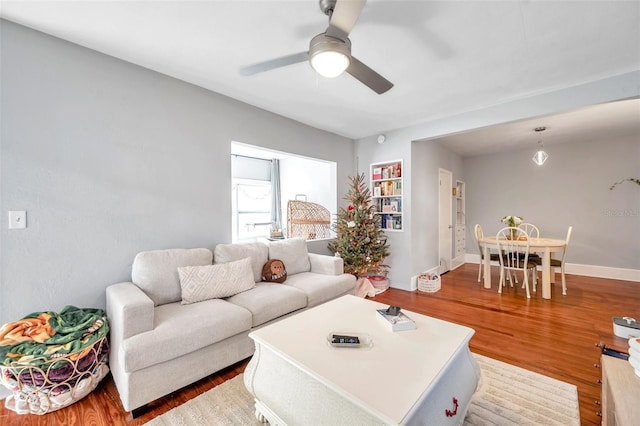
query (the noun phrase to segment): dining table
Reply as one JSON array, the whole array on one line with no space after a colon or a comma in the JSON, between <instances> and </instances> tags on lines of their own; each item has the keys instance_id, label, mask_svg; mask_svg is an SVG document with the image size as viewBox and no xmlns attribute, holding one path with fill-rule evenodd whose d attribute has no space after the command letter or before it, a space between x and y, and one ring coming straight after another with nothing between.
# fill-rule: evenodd
<instances>
[{"instance_id":1,"label":"dining table","mask_svg":"<svg viewBox=\"0 0 640 426\"><path fill-rule=\"evenodd\" d=\"M566 240L562 239L528 237L529 248L529 252L538 253L542 260L542 297L545 299L551 299L551 285L552 281L551 274L552 269L550 263L551 253L564 251L566 244ZM498 243L495 236L486 236L479 239L480 246L482 246L484 262L484 288L491 288L491 269L490 250L499 251ZM519 245L526 246L527 240L516 240L515 243Z\"/></svg>"}]
</instances>

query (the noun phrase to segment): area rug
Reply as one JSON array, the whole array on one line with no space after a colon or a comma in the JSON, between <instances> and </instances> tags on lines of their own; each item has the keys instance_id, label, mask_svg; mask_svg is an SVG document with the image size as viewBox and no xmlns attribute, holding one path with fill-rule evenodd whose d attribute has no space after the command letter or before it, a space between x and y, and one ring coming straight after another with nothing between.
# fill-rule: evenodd
<instances>
[{"instance_id":1,"label":"area rug","mask_svg":"<svg viewBox=\"0 0 640 426\"><path fill-rule=\"evenodd\" d=\"M580 421L577 390L576 386L486 357L474 354L480 366L481 378L478 391L474 395L464 422L465 425L532 425L559 426L580 425ZM223 425L260 425L254 414L254 400L244 386L242 375L239 375L195 398L146 423L149 426L166 426L181 425L188 426Z\"/></svg>"}]
</instances>

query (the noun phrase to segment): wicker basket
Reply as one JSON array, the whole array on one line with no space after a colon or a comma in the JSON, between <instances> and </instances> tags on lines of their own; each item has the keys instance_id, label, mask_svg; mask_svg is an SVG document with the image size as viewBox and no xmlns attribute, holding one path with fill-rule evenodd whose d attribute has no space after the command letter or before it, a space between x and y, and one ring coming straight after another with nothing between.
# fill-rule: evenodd
<instances>
[{"instance_id":1,"label":"wicker basket","mask_svg":"<svg viewBox=\"0 0 640 426\"><path fill-rule=\"evenodd\" d=\"M432 293L440 290L441 286L441 279L438 273L438 269L437 267L418 275L417 279L418 289L419 291Z\"/></svg>"},{"instance_id":2,"label":"wicker basket","mask_svg":"<svg viewBox=\"0 0 640 426\"><path fill-rule=\"evenodd\" d=\"M372 276L367 276L367 277L371 283L374 288L376 294L382 293L382 292L386 291L389 287L389 280L387 277L380 275L370 275Z\"/></svg>"},{"instance_id":3,"label":"wicker basket","mask_svg":"<svg viewBox=\"0 0 640 426\"><path fill-rule=\"evenodd\" d=\"M330 213L328 209L318 204L306 201L306 196L298 194L295 200L289 200L287 207L287 238L301 237L307 240L323 239L330 238ZM297 199L304 196L304 201Z\"/></svg>"},{"instance_id":4,"label":"wicker basket","mask_svg":"<svg viewBox=\"0 0 640 426\"><path fill-rule=\"evenodd\" d=\"M39 366L27 365L14 363L9 366L0 366L0 383L13 392L8 396L5 401L5 407L20 414L35 414L42 415L65 407L83 398L93 390L109 371L107 364L109 349L107 337L105 336L86 348L80 353L71 353L51 360Z\"/></svg>"}]
</instances>

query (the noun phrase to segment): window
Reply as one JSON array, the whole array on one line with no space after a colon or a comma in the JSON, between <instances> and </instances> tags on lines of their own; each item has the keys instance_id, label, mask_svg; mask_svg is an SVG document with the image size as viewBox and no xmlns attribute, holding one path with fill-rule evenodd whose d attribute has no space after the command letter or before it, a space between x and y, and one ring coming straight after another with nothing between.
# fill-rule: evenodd
<instances>
[{"instance_id":1,"label":"window","mask_svg":"<svg viewBox=\"0 0 640 426\"><path fill-rule=\"evenodd\" d=\"M232 196L235 216L233 221L234 235L234 241L238 241L260 237L268 237L271 230L271 209L272 201L271 181L265 181L242 179L233 179L233 187Z\"/></svg>"},{"instance_id":2,"label":"window","mask_svg":"<svg viewBox=\"0 0 640 426\"><path fill-rule=\"evenodd\" d=\"M272 163L270 159L257 158L243 155L232 155L232 180L233 242L269 236L271 230L272 194L272 184L271 179Z\"/></svg>"},{"instance_id":3,"label":"window","mask_svg":"<svg viewBox=\"0 0 640 426\"><path fill-rule=\"evenodd\" d=\"M231 142L232 180L232 238L233 242L271 236L271 231L281 230L283 236L287 238L287 213L288 201L303 196L309 201L319 204L328 209L333 216L337 211L337 190L336 177L337 163L263 148L238 142Z\"/></svg>"}]
</instances>

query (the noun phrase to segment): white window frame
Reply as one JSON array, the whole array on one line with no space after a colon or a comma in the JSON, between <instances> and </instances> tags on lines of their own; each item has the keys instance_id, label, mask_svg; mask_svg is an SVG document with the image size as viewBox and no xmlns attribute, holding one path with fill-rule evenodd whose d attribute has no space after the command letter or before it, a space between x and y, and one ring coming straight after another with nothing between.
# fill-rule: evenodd
<instances>
[{"instance_id":1,"label":"white window frame","mask_svg":"<svg viewBox=\"0 0 640 426\"><path fill-rule=\"evenodd\" d=\"M241 186L256 186L268 188L271 192L272 186L271 181L257 180L237 178L232 178L232 208L233 212L232 217L232 225L233 229L232 234L232 238L233 242L252 240L263 237L267 239L270 235L271 227L271 208L265 211L261 210L257 210L239 211L238 204L238 191ZM239 226L240 222L240 214L266 214L269 218L269 220L264 222L264 225L256 225L264 229L264 233L257 233L247 237L241 238Z\"/></svg>"}]
</instances>

